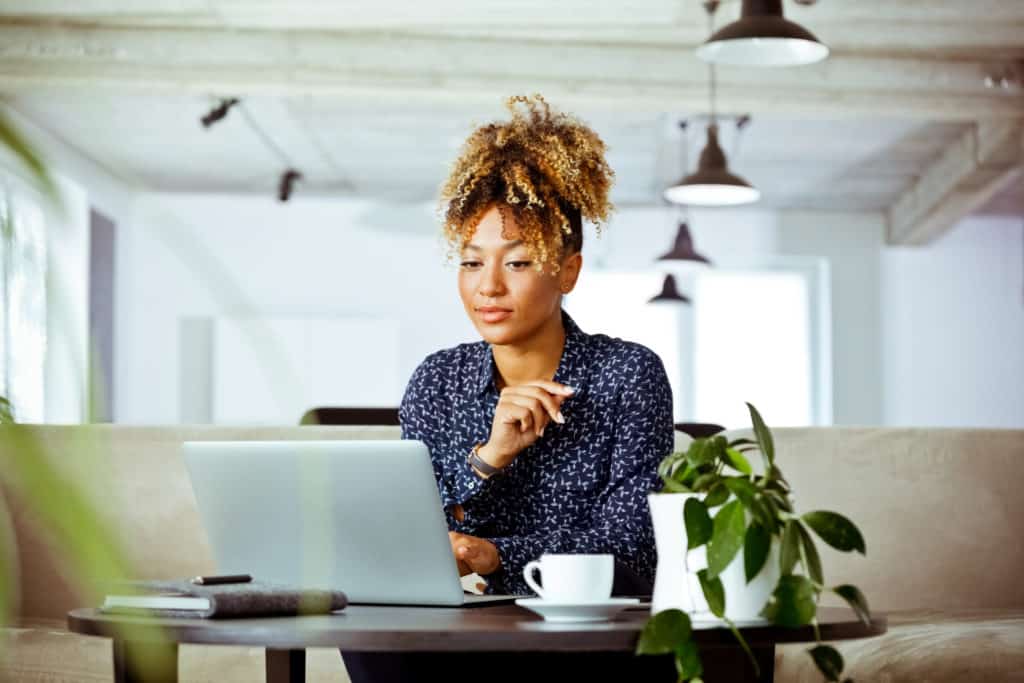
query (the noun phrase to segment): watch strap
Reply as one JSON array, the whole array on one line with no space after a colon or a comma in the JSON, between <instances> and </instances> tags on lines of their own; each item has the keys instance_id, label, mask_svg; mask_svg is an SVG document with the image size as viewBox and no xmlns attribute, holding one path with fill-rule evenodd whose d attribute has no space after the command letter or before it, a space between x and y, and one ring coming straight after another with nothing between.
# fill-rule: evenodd
<instances>
[{"instance_id":1,"label":"watch strap","mask_svg":"<svg viewBox=\"0 0 1024 683\"><path fill-rule=\"evenodd\" d=\"M471 450L467 458L470 465L477 470L487 478L499 474L503 471L502 468L494 467L482 459L478 453L483 444L476 444Z\"/></svg>"}]
</instances>

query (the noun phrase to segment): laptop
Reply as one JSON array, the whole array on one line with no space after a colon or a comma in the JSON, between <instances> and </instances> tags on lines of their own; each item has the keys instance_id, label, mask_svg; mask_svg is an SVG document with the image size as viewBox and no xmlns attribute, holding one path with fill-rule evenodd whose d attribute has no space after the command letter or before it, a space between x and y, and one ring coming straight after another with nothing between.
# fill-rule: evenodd
<instances>
[{"instance_id":1,"label":"laptop","mask_svg":"<svg viewBox=\"0 0 1024 683\"><path fill-rule=\"evenodd\" d=\"M352 604L447 606L474 606L513 602L515 595L475 595L464 592L452 550L428 449L422 442L409 440L336 440L328 441L224 441L184 442L183 452L201 518L220 574L249 574L261 580L313 588L330 588L344 591Z\"/></svg>"}]
</instances>

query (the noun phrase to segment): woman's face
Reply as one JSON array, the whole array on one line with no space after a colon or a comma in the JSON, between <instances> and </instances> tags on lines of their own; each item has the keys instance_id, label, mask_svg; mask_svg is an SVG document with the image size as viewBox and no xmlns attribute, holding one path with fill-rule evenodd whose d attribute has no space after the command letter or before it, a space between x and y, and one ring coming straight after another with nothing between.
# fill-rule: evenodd
<instances>
[{"instance_id":1,"label":"woman's face","mask_svg":"<svg viewBox=\"0 0 1024 683\"><path fill-rule=\"evenodd\" d=\"M495 204L481 218L471 241L462 249L458 281L460 295L467 314L485 341L499 345L520 343L531 338L560 311L562 295L571 291L575 284L582 262L581 254L575 253L563 258L559 273L553 274L545 270L538 272L525 245L519 241L519 231L511 211L505 211L504 237L502 213Z\"/></svg>"}]
</instances>

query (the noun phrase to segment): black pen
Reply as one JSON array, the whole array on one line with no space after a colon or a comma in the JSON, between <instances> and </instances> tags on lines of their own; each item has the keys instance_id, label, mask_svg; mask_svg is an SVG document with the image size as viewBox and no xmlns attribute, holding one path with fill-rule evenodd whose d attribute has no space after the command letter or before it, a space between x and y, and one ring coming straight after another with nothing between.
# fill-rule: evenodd
<instances>
[{"instance_id":1,"label":"black pen","mask_svg":"<svg viewBox=\"0 0 1024 683\"><path fill-rule=\"evenodd\" d=\"M246 583L252 581L252 577L247 574L239 574L235 575L203 576L197 576L191 579L192 583L200 585L213 585L237 583Z\"/></svg>"}]
</instances>

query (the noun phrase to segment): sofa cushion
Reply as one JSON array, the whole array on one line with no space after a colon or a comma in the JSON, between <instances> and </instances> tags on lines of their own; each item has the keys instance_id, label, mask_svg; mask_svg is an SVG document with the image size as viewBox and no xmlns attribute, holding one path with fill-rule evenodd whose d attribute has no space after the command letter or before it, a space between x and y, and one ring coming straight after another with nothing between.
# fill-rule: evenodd
<instances>
[{"instance_id":1,"label":"sofa cushion","mask_svg":"<svg viewBox=\"0 0 1024 683\"><path fill-rule=\"evenodd\" d=\"M845 666L843 678L880 683L962 683L966 681L1024 681L1024 611L1018 610L914 610L889 613L888 632L879 637L830 643L843 655ZM821 683L822 677L807 652L810 644L786 644L776 647L775 681L789 683Z\"/></svg>"}]
</instances>

